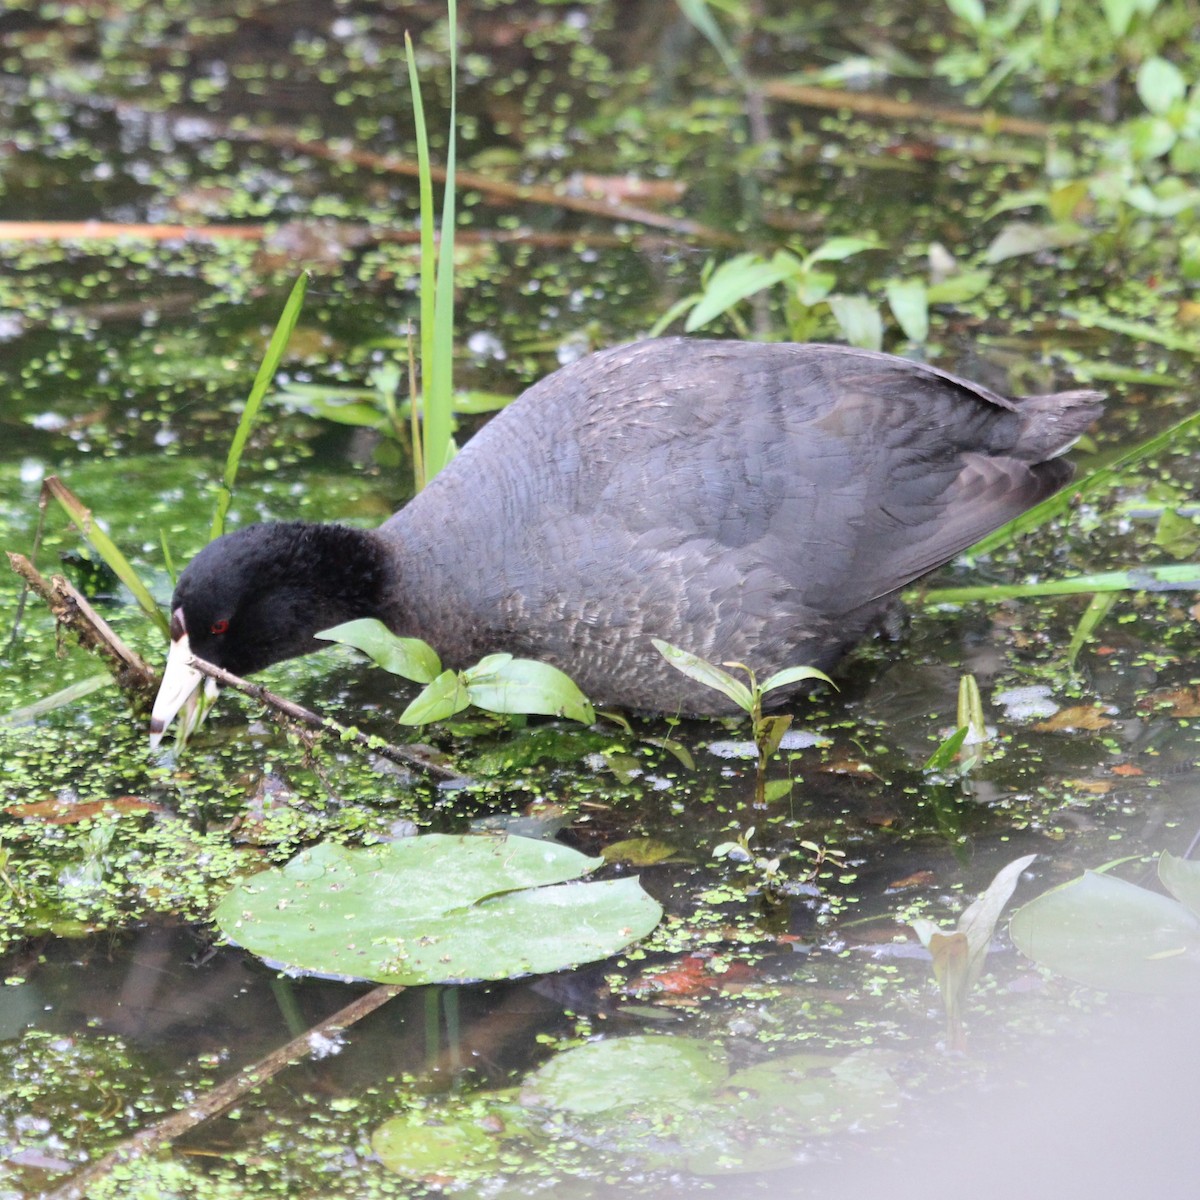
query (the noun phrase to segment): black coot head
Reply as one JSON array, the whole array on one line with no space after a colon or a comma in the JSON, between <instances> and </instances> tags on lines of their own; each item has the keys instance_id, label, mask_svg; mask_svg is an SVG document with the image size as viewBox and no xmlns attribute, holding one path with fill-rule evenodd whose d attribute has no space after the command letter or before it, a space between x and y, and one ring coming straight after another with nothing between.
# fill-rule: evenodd
<instances>
[{"instance_id":1,"label":"black coot head","mask_svg":"<svg viewBox=\"0 0 1200 1200\"><path fill-rule=\"evenodd\" d=\"M196 695L203 677L190 662L193 655L240 676L322 647L313 634L352 617L370 615L383 582L378 550L365 532L340 526L292 522L253 525L215 540L198 553L179 578L171 604L171 646L160 690L152 712L152 740L157 740L176 713Z\"/></svg>"}]
</instances>

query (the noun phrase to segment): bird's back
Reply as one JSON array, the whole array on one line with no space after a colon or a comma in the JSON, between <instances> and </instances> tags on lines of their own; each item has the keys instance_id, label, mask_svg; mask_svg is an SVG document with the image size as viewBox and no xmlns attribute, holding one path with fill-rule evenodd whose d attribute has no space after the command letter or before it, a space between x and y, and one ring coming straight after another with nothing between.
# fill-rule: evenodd
<instances>
[{"instance_id":1,"label":"bird's back","mask_svg":"<svg viewBox=\"0 0 1200 1200\"><path fill-rule=\"evenodd\" d=\"M1016 402L935 369L888 356L841 347L663 339L625 346L579 361L538 383L488 424L420 495L379 530L403 562L391 603L396 627L431 640L454 664L502 648L562 665L598 703L709 712L720 700L663 663L648 641L660 636L715 662L741 661L761 671L799 664L827 665L862 634L889 595L1063 485L1071 470L1053 457L1076 438L1099 410L1095 393L1073 393Z\"/></svg>"}]
</instances>

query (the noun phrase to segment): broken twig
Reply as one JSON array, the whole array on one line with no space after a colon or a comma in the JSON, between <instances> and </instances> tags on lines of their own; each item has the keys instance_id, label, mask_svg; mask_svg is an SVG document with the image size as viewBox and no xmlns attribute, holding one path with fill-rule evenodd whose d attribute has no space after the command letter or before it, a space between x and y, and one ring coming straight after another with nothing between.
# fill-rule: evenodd
<instances>
[{"instance_id":1,"label":"broken twig","mask_svg":"<svg viewBox=\"0 0 1200 1200\"><path fill-rule=\"evenodd\" d=\"M406 989L397 985L380 985L231 1078L192 1101L186 1107L135 1133L112 1151L45 1196L43 1200L85 1200L94 1185L120 1167L154 1153L238 1102L248 1093L268 1082L287 1067L309 1056L318 1048Z\"/></svg>"},{"instance_id":2,"label":"broken twig","mask_svg":"<svg viewBox=\"0 0 1200 1200\"><path fill-rule=\"evenodd\" d=\"M465 782L468 778L441 762L432 753L412 745L398 746L318 714L259 685L244 679L200 658L192 657L190 661L193 667L222 685L236 690L301 723L333 733L344 741L351 741L394 762L411 767L444 781Z\"/></svg>"},{"instance_id":3,"label":"broken twig","mask_svg":"<svg viewBox=\"0 0 1200 1200\"><path fill-rule=\"evenodd\" d=\"M130 695L135 708L148 710L158 685L157 674L137 653L127 646L90 604L62 575L54 575L47 581L25 556L14 552L8 552L8 558L13 570L46 602L59 624L68 630L84 648L97 654L102 658L124 692Z\"/></svg>"}]
</instances>

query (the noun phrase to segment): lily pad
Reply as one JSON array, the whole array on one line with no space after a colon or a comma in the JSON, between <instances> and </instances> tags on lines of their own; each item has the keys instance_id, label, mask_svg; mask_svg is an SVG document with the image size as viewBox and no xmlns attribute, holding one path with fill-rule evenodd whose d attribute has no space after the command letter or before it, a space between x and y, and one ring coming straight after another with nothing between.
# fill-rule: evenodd
<instances>
[{"instance_id":1,"label":"lily pad","mask_svg":"<svg viewBox=\"0 0 1200 1200\"><path fill-rule=\"evenodd\" d=\"M372 1147L386 1167L394 1173L413 1179L453 1176L479 1167L494 1157L497 1139L473 1122L466 1121L455 1124L414 1124L398 1118L381 1127L372 1138Z\"/></svg>"},{"instance_id":2,"label":"lily pad","mask_svg":"<svg viewBox=\"0 0 1200 1200\"><path fill-rule=\"evenodd\" d=\"M568 1114L572 1137L637 1159L649 1167L684 1168L700 1176L777 1169L795 1162L800 1140L851 1128L874 1127L894 1119L900 1095L880 1055L786 1055L729 1075L723 1051L706 1040L647 1035L594 1042L562 1053L528 1078L522 1092L522 1103Z\"/></svg>"},{"instance_id":3,"label":"lily pad","mask_svg":"<svg viewBox=\"0 0 1200 1200\"><path fill-rule=\"evenodd\" d=\"M1082 877L1043 894L1017 911L1010 924L1011 937L1022 953L1054 971L1095 988L1153 994L1200 994L1200 920L1180 902L1106 874L1086 872Z\"/></svg>"},{"instance_id":4,"label":"lily pad","mask_svg":"<svg viewBox=\"0 0 1200 1200\"><path fill-rule=\"evenodd\" d=\"M1179 857L1168 852L1164 852L1159 859L1158 870L1160 880L1176 899L1194 915L1200 918L1200 862Z\"/></svg>"},{"instance_id":5,"label":"lily pad","mask_svg":"<svg viewBox=\"0 0 1200 1200\"><path fill-rule=\"evenodd\" d=\"M642 1035L591 1042L557 1055L527 1079L521 1095L524 1103L576 1114L590 1114L630 1105L680 1104L709 1095L729 1074L724 1051L710 1042L665 1036Z\"/></svg>"},{"instance_id":6,"label":"lily pad","mask_svg":"<svg viewBox=\"0 0 1200 1200\"><path fill-rule=\"evenodd\" d=\"M506 1165L506 1148L515 1142L528 1147L545 1140L531 1118L531 1114L517 1103L514 1089L503 1089L453 1103L419 1107L388 1120L371 1135L371 1147L386 1167L394 1173L415 1180L464 1182L502 1173Z\"/></svg>"},{"instance_id":7,"label":"lily pad","mask_svg":"<svg viewBox=\"0 0 1200 1200\"><path fill-rule=\"evenodd\" d=\"M261 872L238 885L219 905L214 917L226 937L272 963L303 972L410 985L502 978L553 971L607 957L653 930L663 911L634 878L569 884L601 863L556 843L509 836L426 835L362 850L325 843L304 851L283 868Z\"/></svg>"}]
</instances>

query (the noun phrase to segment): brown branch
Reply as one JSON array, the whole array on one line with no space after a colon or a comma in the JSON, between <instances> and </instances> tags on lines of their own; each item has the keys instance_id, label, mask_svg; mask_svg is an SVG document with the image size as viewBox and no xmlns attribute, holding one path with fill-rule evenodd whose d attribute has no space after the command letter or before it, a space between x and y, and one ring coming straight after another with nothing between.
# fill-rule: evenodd
<instances>
[{"instance_id":1,"label":"brown branch","mask_svg":"<svg viewBox=\"0 0 1200 1200\"><path fill-rule=\"evenodd\" d=\"M85 1200L91 1188L118 1168L156 1152L209 1119L218 1115L273 1078L287 1067L309 1056L322 1041L333 1038L405 990L401 985L380 985L228 1080L191 1101L186 1107L135 1133L110 1152L46 1195L42 1200Z\"/></svg>"},{"instance_id":2,"label":"brown branch","mask_svg":"<svg viewBox=\"0 0 1200 1200\"><path fill-rule=\"evenodd\" d=\"M718 244L736 244L741 240L731 234L686 218L676 217L625 203L616 203L572 193L568 183L552 186L515 183L468 171L456 170L455 186L460 193L467 190L476 191L487 201L493 203L530 203L583 213L608 220L633 222L653 228L666 229L692 240ZM415 178L419 176L419 167L416 159L358 149L344 142L308 139L289 127L233 127L210 121L209 126L214 135L245 141L262 143L335 163L349 163L374 172ZM431 177L443 184L447 175L442 167L431 167Z\"/></svg>"},{"instance_id":3,"label":"brown branch","mask_svg":"<svg viewBox=\"0 0 1200 1200\"><path fill-rule=\"evenodd\" d=\"M773 99L808 107L847 110L863 116L939 123L986 132L1043 138L1050 136L1055 127L1046 122L1002 115L991 111L975 112L954 107L899 100L874 93L855 92L794 83L781 79L764 81L761 85L762 92Z\"/></svg>"},{"instance_id":4,"label":"brown branch","mask_svg":"<svg viewBox=\"0 0 1200 1200\"><path fill-rule=\"evenodd\" d=\"M69 631L83 648L97 654L102 658L124 692L129 695L136 708L149 708L158 685L156 672L137 653L127 646L90 604L64 577L55 574L48 582L24 555L8 551L8 558L13 570L25 580L26 584L46 602L58 623Z\"/></svg>"},{"instance_id":5,"label":"brown branch","mask_svg":"<svg viewBox=\"0 0 1200 1200\"><path fill-rule=\"evenodd\" d=\"M134 224L90 220L80 221L39 221L0 221L0 241L109 241L126 238L148 241L183 240L189 241L254 240L264 236L264 227L260 225L234 225Z\"/></svg>"},{"instance_id":6,"label":"brown branch","mask_svg":"<svg viewBox=\"0 0 1200 1200\"><path fill-rule=\"evenodd\" d=\"M0 242L41 242L70 243L86 240L109 242L124 239L151 241L184 240L192 242L218 242L225 239L267 241L282 229L311 225L327 231L346 248L382 243L418 245L421 231L414 229L386 229L347 223L308 222L302 219L277 225L188 225L136 224L105 222L0 221ZM485 229L455 230L455 244L476 245L522 244L545 248L569 248L577 246L600 248L635 246L644 249L678 248L680 236L645 234L622 234L587 232L549 232L520 228L497 230ZM127 319L153 307L160 311L165 303L161 296L151 300L119 302L109 305L83 306L62 311L103 319ZM195 305L196 293L182 293L166 299L178 308Z\"/></svg>"},{"instance_id":7,"label":"brown branch","mask_svg":"<svg viewBox=\"0 0 1200 1200\"><path fill-rule=\"evenodd\" d=\"M58 622L70 631L82 647L99 655L138 710L149 709L158 686L158 673L125 644L82 595L61 575L47 581L24 555L8 551L10 565L47 604ZM304 724L331 732L343 740L350 740L393 761L446 781L466 782L467 777L442 763L431 753L414 746L397 746L327 718L208 662L194 658L193 665L204 674Z\"/></svg>"},{"instance_id":8,"label":"brown branch","mask_svg":"<svg viewBox=\"0 0 1200 1200\"><path fill-rule=\"evenodd\" d=\"M392 761L417 769L442 780L467 783L467 777L442 763L431 753L413 745L397 746L326 717L322 716L259 685L246 680L202 659L193 656L190 661L192 666L208 677L300 722L335 734L343 741L349 740Z\"/></svg>"}]
</instances>

